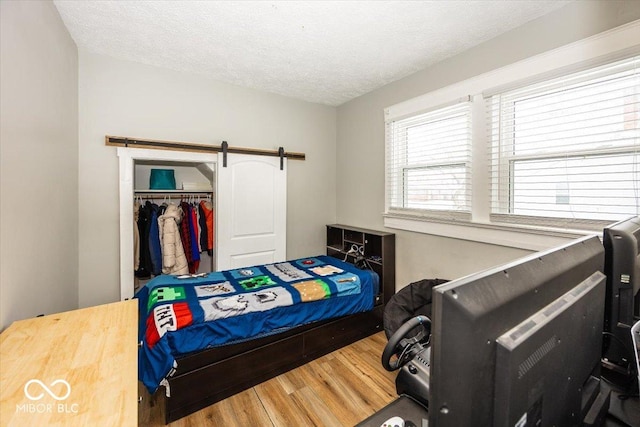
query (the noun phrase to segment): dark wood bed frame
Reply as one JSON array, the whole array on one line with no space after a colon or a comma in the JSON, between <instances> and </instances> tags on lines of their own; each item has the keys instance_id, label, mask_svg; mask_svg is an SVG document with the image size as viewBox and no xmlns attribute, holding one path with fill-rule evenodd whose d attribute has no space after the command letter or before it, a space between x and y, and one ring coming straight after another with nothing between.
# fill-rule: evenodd
<instances>
[{"instance_id":1,"label":"dark wood bed frame","mask_svg":"<svg viewBox=\"0 0 640 427\"><path fill-rule=\"evenodd\" d=\"M164 397L165 391L162 386L155 392L154 399L164 400L165 422L169 423L192 413L331 352L382 330L384 306L395 292L395 235L388 233L380 233L386 235L383 245L383 250L390 261L382 269L374 268L380 276L380 291L375 300L375 306L371 311L318 322L294 328L285 332L241 343L208 349L177 358L178 367L175 373L168 380L170 393L170 397Z\"/></svg>"}]
</instances>

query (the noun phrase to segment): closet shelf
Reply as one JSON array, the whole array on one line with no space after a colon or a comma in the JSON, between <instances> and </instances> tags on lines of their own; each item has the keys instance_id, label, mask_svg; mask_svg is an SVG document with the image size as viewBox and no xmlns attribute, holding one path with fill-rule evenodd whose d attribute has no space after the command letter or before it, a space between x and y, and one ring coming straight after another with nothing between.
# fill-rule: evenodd
<instances>
[{"instance_id":1,"label":"closet shelf","mask_svg":"<svg viewBox=\"0 0 640 427\"><path fill-rule=\"evenodd\" d=\"M134 190L134 197L149 198L156 199L163 198L167 198L171 199L172 197L177 199L194 197L197 198L211 199L213 196L213 191L177 190Z\"/></svg>"},{"instance_id":2,"label":"closet shelf","mask_svg":"<svg viewBox=\"0 0 640 427\"><path fill-rule=\"evenodd\" d=\"M192 194L201 194L210 195L214 190L204 190L206 191L198 190L150 190L146 189L144 190L134 190L135 195L136 194Z\"/></svg>"}]
</instances>

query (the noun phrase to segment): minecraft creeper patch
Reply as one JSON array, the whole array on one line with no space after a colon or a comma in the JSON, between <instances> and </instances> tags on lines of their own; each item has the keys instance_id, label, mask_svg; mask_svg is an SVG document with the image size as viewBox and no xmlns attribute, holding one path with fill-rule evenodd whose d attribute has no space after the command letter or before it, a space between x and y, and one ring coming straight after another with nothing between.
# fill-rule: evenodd
<instances>
[{"instance_id":1,"label":"minecraft creeper patch","mask_svg":"<svg viewBox=\"0 0 640 427\"><path fill-rule=\"evenodd\" d=\"M252 290L260 287L272 285L277 284L270 277L266 276L260 276L254 277L244 280L238 282L245 290Z\"/></svg>"},{"instance_id":2,"label":"minecraft creeper patch","mask_svg":"<svg viewBox=\"0 0 640 427\"><path fill-rule=\"evenodd\" d=\"M149 295L148 304L148 311L156 304L162 302L169 302L178 300L182 300L186 299L186 295L184 287L159 287L153 289Z\"/></svg>"}]
</instances>

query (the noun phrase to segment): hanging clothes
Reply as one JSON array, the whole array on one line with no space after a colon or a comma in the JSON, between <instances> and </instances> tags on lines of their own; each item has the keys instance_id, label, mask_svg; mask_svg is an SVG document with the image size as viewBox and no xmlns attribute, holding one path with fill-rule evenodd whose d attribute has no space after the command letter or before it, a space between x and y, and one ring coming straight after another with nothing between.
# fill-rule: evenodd
<instances>
[{"instance_id":1,"label":"hanging clothes","mask_svg":"<svg viewBox=\"0 0 640 427\"><path fill-rule=\"evenodd\" d=\"M202 249L202 220L200 210L200 205L199 201L191 203L191 209L193 210L193 214L195 219L196 229L196 239L198 243L198 251L201 253L207 249Z\"/></svg>"},{"instance_id":2,"label":"hanging clothes","mask_svg":"<svg viewBox=\"0 0 640 427\"><path fill-rule=\"evenodd\" d=\"M136 201L134 204L134 215L133 220L134 224L133 225L134 237L133 241L134 247L133 253L134 259L134 272L139 269L140 259L140 236L138 226L140 203Z\"/></svg>"},{"instance_id":3,"label":"hanging clothes","mask_svg":"<svg viewBox=\"0 0 640 427\"><path fill-rule=\"evenodd\" d=\"M140 238L140 264L138 269L135 273L136 277L143 279L147 279L151 277L151 261L149 247L150 215L150 211L145 204L144 206L140 206L138 221L138 227Z\"/></svg>"},{"instance_id":4,"label":"hanging clothes","mask_svg":"<svg viewBox=\"0 0 640 427\"><path fill-rule=\"evenodd\" d=\"M208 248L208 231L206 215L202 206L204 201L201 201L198 205L198 221L200 228L199 242L200 244L200 252L205 252Z\"/></svg>"},{"instance_id":5,"label":"hanging clothes","mask_svg":"<svg viewBox=\"0 0 640 427\"><path fill-rule=\"evenodd\" d=\"M179 225L180 237L187 261L188 264L190 265L193 261L191 249L189 228L188 223L188 218L187 214L188 210L188 204L184 202L180 202L181 217L182 219Z\"/></svg>"},{"instance_id":6,"label":"hanging clothes","mask_svg":"<svg viewBox=\"0 0 640 427\"><path fill-rule=\"evenodd\" d=\"M162 272L162 257L159 233L158 216L159 207L157 204L147 201L146 204L150 213L149 243L149 247L151 266L151 273L154 275L160 275Z\"/></svg>"},{"instance_id":7,"label":"hanging clothes","mask_svg":"<svg viewBox=\"0 0 640 427\"><path fill-rule=\"evenodd\" d=\"M182 223L182 212L175 204L170 203L163 214L159 216L158 221L160 239L162 256L162 272L166 274L185 274L189 272L188 264L181 238L178 225Z\"/></svg>"},{"instance_id":8,"label":"hanging clothes","mask_svg":"<svg viewBox=\"0 0 640 427\"><path fill-rule=\"evenodd\" d=\"M206 227L206 247L207 253L211 256L213 256L214 226L214 214L212 202L208 201L202 200L199 205L203 212L205 217Z\"/></svg>"},{"instance_id":9,"label":"hanging clothes","mask_svg":"<svg viewBox=\"0 0 640 427\"><path fill-rule=\"evenodd\" d=\"M194 266L194 273L198 271L200 262L200 253L198 243L198 226L196 210L193 206L189 205L190 221L190 231L191 235L190 238L192 249L193 260Z\"/></svg>"},{"instance_id":10,"label":"hanging clothes","mask_svg":"<svg viewBox=\"0 0 640 427\"><path fill-rule=\"evenodd\" d=\"M191 208L189 204L185 202L181 202L180 206L183 214L183 218L180 227L180 235L189 267L189 273L194 274L197 270L197 263L199 266L199 252L196 250L194 255L192 243L192 228L191 223L192 221Z\"/></svg>"}]
</instances>

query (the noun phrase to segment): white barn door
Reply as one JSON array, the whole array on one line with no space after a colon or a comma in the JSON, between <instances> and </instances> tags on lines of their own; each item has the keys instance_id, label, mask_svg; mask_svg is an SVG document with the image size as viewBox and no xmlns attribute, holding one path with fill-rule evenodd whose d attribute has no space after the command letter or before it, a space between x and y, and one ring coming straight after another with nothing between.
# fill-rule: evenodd
<instances>
[{"instance_id":1,"label":"white barn door","mask_svg":"<svg viewBox=\"0 0 640 427\"><path fill-rule=\"evenodd\" d=\"M223 153L218 154L218 182L216 222L216 248L217 254L216 267L217 271L281 261L285 261L286 255L286 159L283 159L284 170L280 170L280 158L276 157L227 153L227 167L223 167Z\"/></svg>"}]
</instances>

